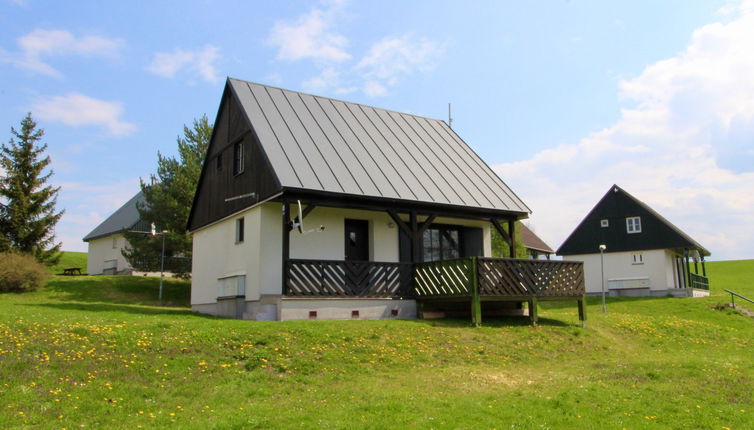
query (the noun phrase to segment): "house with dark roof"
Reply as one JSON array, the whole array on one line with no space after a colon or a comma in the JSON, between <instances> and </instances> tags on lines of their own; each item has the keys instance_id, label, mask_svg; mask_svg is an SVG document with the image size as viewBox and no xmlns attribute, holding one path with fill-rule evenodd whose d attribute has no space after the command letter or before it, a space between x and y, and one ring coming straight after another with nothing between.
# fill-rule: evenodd
<instances>
[{"instance_id":1,"label":"house with dark roof","mask_svg":"<svg viewBox=\"0 0 754 430\"><path fill-rule=\"evenodd\" d=\"M506 232L514 233L515 221L526 218L531 210L444 121L228 78L186 227L193 234L193 254L191 304L194 311L237 318L264 320L416 317L418 296L471 301L472 315L481 315L481 300L531 301L540 298L580 300L583 293L583 274L580 264L544 264L540 273L549 273L523 282L520 266L491 258L491 228L495 228L515 250L515 235Z\"/></svg>"},{"instance_id":2,"label":"house with dark roof","mask_svg":"<svg viewBox=\"0 0 754 430\"><path fill-rule=\"evenodd\" d=\"M670 294L677 296L699 296L708 295L709 286L704 259L711 254L708 250L649 206L614 184L558 249L556 253L570 260L583 261L586 278L586 294L601 294L603 283L606 292L614 296L662 296ZM604 251L599 250L604 244Z\"/></svg>"},{"instance_id":3,"label":"house with dark roof","mask_svg":"<svg viewBox=\"0 0 754 430\"><path fill-rule=\"evenodd\" d=\"M521 235L521 241L527 251L530 259L545 259L549 260L551 256L556 252L529 228L525 224L521 223L519 228Z\"/></svg>"},{"instance_id":4,"label":"house with dark roof","mask_svg":"<svg viewBox=\"0 0 754 430\"><path fill-rule=\"evenodd\" d=\"M82 239L88 244L87 274L92 275L132 274L133 270L120 251L128 245L123 232L129 230L149 231L149 226L142 225L136 205L144 202L144 197L141 190Z\"/></svg>"}]
</instances>

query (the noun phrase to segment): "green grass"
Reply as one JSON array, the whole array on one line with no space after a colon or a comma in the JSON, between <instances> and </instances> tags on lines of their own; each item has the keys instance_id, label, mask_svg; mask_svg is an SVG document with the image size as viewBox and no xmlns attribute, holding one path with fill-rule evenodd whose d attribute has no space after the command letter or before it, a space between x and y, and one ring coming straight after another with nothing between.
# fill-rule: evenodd
<instances>
[{"instance_id":1,"label":"green grass","mask_svg":"<svg viewBox=\"0 0 754 430\"><path fill-rule=\"evenodd\" d=\"M60 261L55 265L51 267L52 273L57 274L61 274L65 268L69 268L78 267L84 272L86 271L87 263L87 252L77 252L63 251Z\"/></svg>"},{"instance_id":2,"label":"green grass","mask_svg":"<svg viewBox=\"0 0 754 430\"><path fill-rule=\"evenodd\" d=\"M488 320L477 330L462 320L253 322L221 319L193 314L185 307L188 284L170 279L166 291L169 302L183 306L156 306L157 280L131 277L55 278L47 287L35 293L0 295L0 428L260 428L350 428L681 429L748 429L754 426L754 320L729 309L715 307L727 298L716 293L723 288L742 289L732 271L740 269L738 262L710 264L710 273L728 273L712 280L716 295L703 299L610 299L608 314L600 314L597 300L590 301L587 329L579 328L575 307L543 306L540 326L530 327L523 318Z\"/></svg>"},{"instance_id":3,"label":"green grass","mask_svg":"<svg viewBox=\"0 0 754 430\"><path fill-rule=\"evenodd\" d=\"M707 273L710 279L712 285L712 289L714 294L730 295L722 291L728 289L743 295L754 300L754 260L738 260L736 261L710 262L706 263ZM754 305L750 305L751 310L754 310Z\"/></svg>"}]
</instances>

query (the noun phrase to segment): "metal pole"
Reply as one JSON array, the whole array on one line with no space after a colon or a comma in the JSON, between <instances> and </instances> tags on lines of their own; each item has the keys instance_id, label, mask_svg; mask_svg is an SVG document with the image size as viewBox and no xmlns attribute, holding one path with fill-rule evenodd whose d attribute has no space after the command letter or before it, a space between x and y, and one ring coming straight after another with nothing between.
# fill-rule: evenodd
<instances>
[{"instance_id":1,"label":"metal pole","mask_svg":"<svg viewBox=\"0 0 754 430\"><path fill-rule=\"evenodd\" d=\"M159 301L161 305L162 303L163 295L163 291L164 269L164 258L165 240L165 236L166 236L165 232L163 232L162 236L162 240L161 263L161 274L159 288Z\"/></svg>"},{"instance_id":2,"label":"metal pole","mask_svg":"<svg viewBox=\"0 0 754 430\"><path fill-rule=\"evenodd\" d=\"M604 266L604 250L601 246L600 250L601 256L601 283L602 305L602 312L606 314L606 308L605 289Z\"/></svg>"}]
</instances>

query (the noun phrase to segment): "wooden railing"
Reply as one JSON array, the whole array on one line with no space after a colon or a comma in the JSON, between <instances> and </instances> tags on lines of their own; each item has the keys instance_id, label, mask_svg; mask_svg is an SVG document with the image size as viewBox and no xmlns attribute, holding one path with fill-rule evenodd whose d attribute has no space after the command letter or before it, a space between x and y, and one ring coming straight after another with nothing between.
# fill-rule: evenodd
<instances>
[{"instance_id":1,"label":"wooden railing","mask_svg":"<svg viewBox=\"0 0 754 430\"><path fill-rule=\"evenodd\" d=\"M288 261L286 279L286 295L300 297L358 297L381 298L414 297L418 298L467 297L474 295L485 296L524 298L533 297L546 298L583 296L585 290L583 264L579 262L470 257L441 261L411 264L407 263L365 262L292 259Z\"/></svg>"},{"instance_id":2,"label":"wooden railing","mask_svg":"<svg viewBox=\"0 0 754 430\"><path fill-rule=\"evenodd\" d=\"M479 291L481 296L516 296L525 297L529 296L544 297L567 297L580 296L585 293L585 285L583 267L581 262L545 260L509 259L484 258L478 257Z\"/></svg>"},{"instance_id":3,"label":"wooden railing","mask_svg":"<svg viewBox=\"0 0 754 430\"><path fill-rule=\"evenodd\" d=\"M693 273L689 273L689 287L694 288L700 289L709 290L709 281L707 277Z\"/></svg>"},{"instance_id":4,"label":"wooden railing","mask_svg":"<svg viewBox=\"0 0 754 430\"><path fill-rule=\"evenodd\" d=\"M412 278L411 263L366 262L318 260L290 259L287 265L286 291L284 295L303 297L358 297L381 298L408 297L412 296L411 284Z\"/></svg>"},{"instance_id":5,"label":"wooden railing","mask_svg":"<svg viewBox=\"0 0 754 430\"><path fill-rule=\"evenodd\" d=\"M474 267L472 258L461 258L434 262L418 263L414 265L414 289L416 297L427 297L434 296L438 297L469 296L472 292L472 287L473 271Z\"/></svg>"}]
</instances>

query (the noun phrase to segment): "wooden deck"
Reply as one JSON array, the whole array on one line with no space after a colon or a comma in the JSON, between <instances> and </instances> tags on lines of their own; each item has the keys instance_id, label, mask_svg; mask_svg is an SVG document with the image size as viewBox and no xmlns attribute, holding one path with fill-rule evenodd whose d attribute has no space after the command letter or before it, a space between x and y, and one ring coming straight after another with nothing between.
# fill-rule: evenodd
<instances>
[{"instance_id":1,"label":"wooden deck","mask_svg":"<svg viewBox=\"0 0 754 430\"><path fill-rule=\"evenodd\" d=\"M511 259L470 257L457 259L413 264L407 263L367 262L289 259L286 268L286 282L284 296L326 298L330 297L349 298L414 298L421 304L446 301L470 302L472 319L475 325L481 325L481 301L528 302L529 315L533 324L537 323L537 302L548 300L571 300L577 302L580 321L585 322L584 294L585 290L583 263L567 261Z\"/></svg>"}]
</instances>

